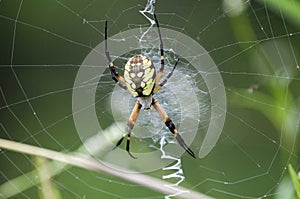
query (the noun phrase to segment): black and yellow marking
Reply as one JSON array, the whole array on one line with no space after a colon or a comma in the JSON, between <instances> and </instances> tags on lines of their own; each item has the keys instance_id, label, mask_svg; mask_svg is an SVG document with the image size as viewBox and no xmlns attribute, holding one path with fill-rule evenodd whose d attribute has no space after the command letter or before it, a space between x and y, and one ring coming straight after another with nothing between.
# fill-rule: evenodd
<instances>
[{"instance_id":1,"label":"black and yellow marking","mask_svg":"<svg viewBox=\"0 0 300 199\"><path fill-rule=\"evenodd\" d=\"M162 71L163 73L164 68L164 64L165 64L164 60L165 60L164 54L164 50L163 49L159 50L161 51L161 66L160 71Z\"/></svg>"},{"instance_id":2,"label":"black and yellow marking","mask_svg":"<svg viewBox=\"0 0 300 199\"><path fill-rule=\"evenodd\" d=\"M128 61L125 66L124 74L124 78L126 82L127 87L131 94L135 97L143 97L148 96L151 94L155 84L154 81L156 74L155 68L151 60L147 57L143 55L136 55L131 58Z\"/></svg>"}]
</instances>

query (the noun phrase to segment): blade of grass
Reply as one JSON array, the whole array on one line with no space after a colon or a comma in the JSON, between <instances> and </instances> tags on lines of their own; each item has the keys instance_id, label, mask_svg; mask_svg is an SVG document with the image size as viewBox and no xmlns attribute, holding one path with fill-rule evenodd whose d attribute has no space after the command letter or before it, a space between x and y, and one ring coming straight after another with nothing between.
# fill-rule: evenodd
<instances>
[{"instance_id":1,"label":"blade of grass","mask_svg":"<svg viewBox=\"0 0 300 199\"><path fill-rule=\"evenodd\" d=\"M15 195L19 194L28 189L40 183L40 179L35 177L39 175L37 169L27 173L10 180L0 186L0 197L10 198ZM105 148L110 147L109 143L104 141L103 137L110 137L111 141L116 141L119 137L121 133L119 129L116 125L112 125L112 126L106 129L102 132L86 140L84 144L75 151L75 153L78 152L82 154L88 152L93 155L97 154L101 151L105 151ZM54 161L50 161L46 163L49 170L49 178L59 174L72 166L61 162ZM0 144L0 149L2 147Z\"/></svg>"},{"instance_id":2,"label":"blade of grass","mask_svg":"<svg viewBox=\"0 0 300 199\"><path fill-rule=\"evenodd\" d=\"M280 12L291 21L298 26L300 26L300 3L299 1L291 0L255 0L260 3L265 4L269 7L275 11L280 13Z\"/></svg>"},{"instance_id":3,"label":"blade of grass","mask_svg":"<svg viewBox=\"0 0 300 199\"><path fill-rule=\"evenodd\" d=\"M288 170L290 174L292 181L293 182L296 193L298 199L300 199L300 181L294 169L293 169L292 165L289 164L288 166Z\"/></svg>"},{"instance_id":4,"label":"blade of grass","mask_svg":"<svg viewBox=\"0 0 300 199\"><path fill-rule=\"evenodd\" d=\"M160 192L164 194L174 194L179 192L186 193L179 196L177 198L196 199L212 199L212 198L201 193L184 188L179 186L175 189L165 186L165 181L148 176L140 173L128 172L122 172L122 169L116 169L115 165L111 167L107 165L109 164L104 165L88 156L84 154L80 153L66 154L67 153L58 152L43 148L38 147L16 142L3 139L0 139L0 148L13 151L36 156L47 158L53 160L58 161L65 164L82 168L98 172L102 172L134 183L147 187L150 189ZM3 194L9 194L5 188L9 187L12 181L8 181L8 182L0 186L0 192L4 198L8 198L8 195ZM30 186L27 186L27 188L34 186L34 183L41 183L37 180L31 182ZM59 169L62 171L64 166L65 165L60 165ZM51 172L57 173L54 167ZM110 130L108 133L113 134L116 133ZM26 180L23 178L18 177L20 180ZM15 185L9 190L16 188ZM50 178L52 173L50 173L49 176ZM21 192L17 189L19 194Z\"/></svg>"},{"instance_id":5,"label":"blade of grass","mask_svg":"<svg viewBox=\"0 0 300 199\"><path fill-rule=\"evenodd\" d=\"M41 189L39 190L40 198L45 199L61 199L60 191L59 191L55 185L55 184L52 183L51 178L49 175L50 171L49 172L50 168L48 166L47 162L48 160L44 158L40 157L36 157L35 160L36 170L37 168L39 178L41 182Z\"/></svg>"}]
</instances>

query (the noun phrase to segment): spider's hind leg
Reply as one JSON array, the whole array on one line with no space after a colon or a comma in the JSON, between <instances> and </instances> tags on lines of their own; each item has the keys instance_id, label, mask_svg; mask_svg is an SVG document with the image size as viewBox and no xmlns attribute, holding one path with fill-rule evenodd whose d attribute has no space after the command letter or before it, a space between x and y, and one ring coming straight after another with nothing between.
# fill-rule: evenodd
<instances>
[{"instance_id":1,"label":"spider's hind leg","mask_svg":"<svg viewBox=\"0 0 300 199\"><path fill-rule=\"evenodd\" d=\"M117 143L113 149L113 150L119 146L122 142L124 139L126 135L124 134L122 137Z\"/></svg>"},{"instance_id":2,"label":"spider's hind leg","mask_svg":"<svg viewBox=\"0 0 300 199\"><path fill-rule=\"evenodd\" d=\"M195 154L194 153L187 145L184 141L182 137L180 135L175 126L175 125L164 110L163 109L155 98L153 98L153 105L155 109L158 113L163 121L165 122L165 124L171 132L178 142L181 147L185 149L186 152L194 158L196 158Z\"/></svg>"},{"instance_id":3,"label":"spider's hind leg","mask_svg":"<svg viewBox=\"0 0 300 199\"><path fill-rule=\"evenodd\" d=\"M130 149L130 142L131 134L129 133L128 132L127 136L126 151L128 152L129 156L135 159L137 158L131 154ZM113 149L113 150L119 146L123 141L126 135L125 133L122 137L117 143Z\"/></svg>"},{"instance_id":4,"label":"spider's hind leg","mask_svg":"<svg viewBox=\"0 0 300 199\"><path fill-rule=\"evenodd\" d=\"M137 118L142 106L139 101L137 101L133 110L127 123L127 125L126 129L127 135L126 150L130 156L131 157L135 159L137 158L131 154L130 151L130 146L131 132L133 128ZM126 135L126 134L123 134L122 138L118 141L116 145L113 149L114 149L120 145L123 141Z\"/></svg>"}]
</instances>

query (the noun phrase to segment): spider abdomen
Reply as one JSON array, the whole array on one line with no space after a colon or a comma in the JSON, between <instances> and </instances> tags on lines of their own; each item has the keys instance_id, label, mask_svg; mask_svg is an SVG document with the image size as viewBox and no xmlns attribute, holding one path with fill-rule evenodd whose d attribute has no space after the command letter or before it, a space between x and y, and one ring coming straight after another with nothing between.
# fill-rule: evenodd
<instances>
[{"instance_id":1,"label":"spider abdomen","mask_svg":"<svg viewBox=\"0 0 300 199\"><path fill-rule=\"evenodd\" d=\"M140 97L149 96L151 93L154 87L155 83L155 77L156 75L155 68L151 60L147 57L143 55L135 55L129 59L125 66L124 74L124 78L126 82L126 85L131 94L135 97Z\"/></svg>"}]
</instances>

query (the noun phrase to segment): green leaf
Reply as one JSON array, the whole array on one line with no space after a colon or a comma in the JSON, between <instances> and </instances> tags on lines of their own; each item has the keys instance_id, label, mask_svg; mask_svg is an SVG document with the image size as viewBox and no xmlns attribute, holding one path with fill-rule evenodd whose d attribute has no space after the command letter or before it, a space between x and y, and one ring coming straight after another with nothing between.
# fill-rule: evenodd
<instances>
[{"instance_id":1,"label":"green leaf","mask_svg":"<svg viewBox=\"0 0 300 199\"><path fill-rule=\"evenodd\" d=\"M296 191L297 197L300 199L300 181L295 171L291 165L289 163L288 169L292 180L294 185L294 187Z\"/></svg>"},{"instance_id":2,"label":"green leaf","mask_svg":"<svg viewBox=\"0 0 300 199\"><path fill-rule=\"evenodd\" d=\"M299 26L300 24L299 18L300 16L300 11L299 13L300 7L300 3L299 1L289 0L256 0L256 1L266 5L280 14L281 13L295 24Z\"/></svg>"}]
</instances>

